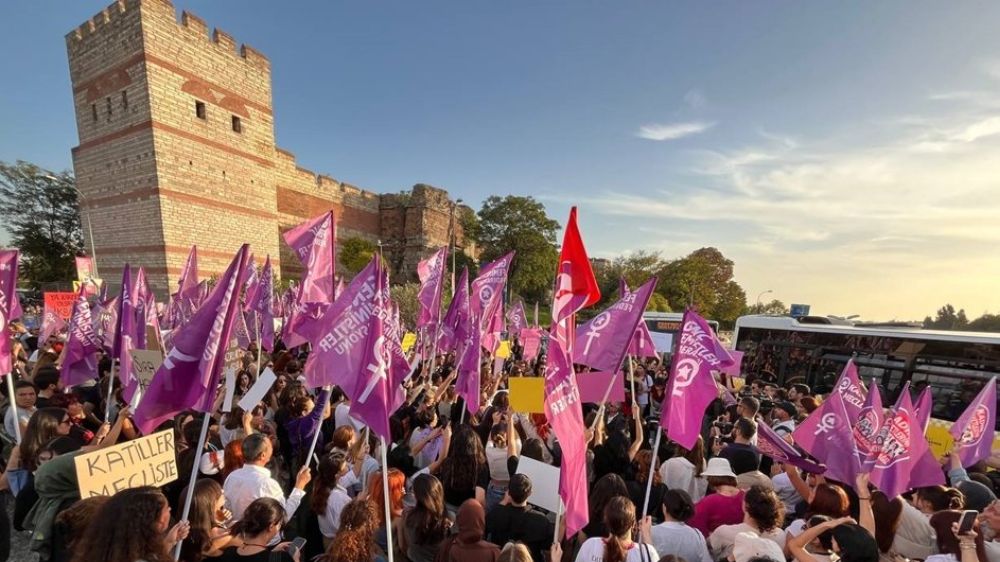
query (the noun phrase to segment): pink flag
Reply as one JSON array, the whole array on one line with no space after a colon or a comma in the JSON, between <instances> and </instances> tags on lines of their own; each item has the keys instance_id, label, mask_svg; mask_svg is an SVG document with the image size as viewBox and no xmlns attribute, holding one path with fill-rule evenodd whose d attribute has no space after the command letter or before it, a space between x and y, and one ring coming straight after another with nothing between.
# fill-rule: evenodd
<instances>
[{"instance_id":1,"label":"pink flag","mask_svg":"<svg viewBox=\"0 0 1000 562\"><path fill-rule=\"evenodd\" d=\"M535 359L540 348L542 335L541 329L537 328L525 328L520 333L522 348L522 356L525 361L531 361Z\"/></svg>"},{"instance_id":2,"label":"pink flag","mask_svg":"<svg viewBox=\"0 0 1000 562\"><path fill-rule=\"evenodd\" d=\"M420 309L416 324L417 329L437 326L440 316L440 312L443 289L444 269L447 259L447 247L443 247L432 255L418 264L417 271L421 284L418 295L418 300L420 304Z\"/></svg>"},{"instance_id":3,"label":"pink flag","mask_svg":"<svg viewBox=\"0 0 1000 562\"><path fill-rule=\"evenodd\" d=\"M527 328L524 309L522 301L518 300L514 306L510 307L507 313L506 318L510 324L511 333L520 334L523 329Z\"/></svg>"},{"instance_id":4,"label":"pink flag","mask_svg":"<svg viewBox=\"0 0 1000 562\"><path fill-rule=\"evenodd\" d=\"M468 269L464 268L456 286L456 290L448 309L442 321L439 345L442 351L455 350L458 346L459 341L456 334L463 315L468 315L470 310L469 299Z\"/></svg>"},{"instance_id":5,"label":"pink flag","mask_svg":"<svg viewBox=\"0 0 1000 562\"><path fill-rule=\"evenodd\" d=\"M630 356L642 358L648 357L655 358L659 356L647 326L645 320L640 320L631 339L627 353ZM621 277L620 282L619 291L620 295L625 296L631 292L625 279Z\"/></svg>"},{"instance_id":6,"label":"pink flag","mask_svg":"<svg viewBox=\"0 0 1000 562\"><path fill-rule=\"evenodd\" d=\"M11 353L12 349L11 340L7 332L10 321L22 316L22 312L16 291L18 272L19 251L15 250L0 250L0 337L0 375L6 375L12 371Z\"/></svg>"},{"instance_id":7,"label":"pink flag","mask_svg":"<svg viewBox=\"0 0 1000 562\"><path fill-rule=\"evenodd\" d=\"M792 435L796 444L826 465L826 476L845 484L853 486L857 475L861 470L859 455L852 431L851 418L846 409L842 394L835 391L829 395L826 401L795 429Z\"/></svg>"},{"instance_id":8,"label":"pink flag","mask_svg":"<svg viewBox=\"0 0 1000 562\"><path fill-rule=\"evenodd\" d=\"M769 426L765 423L758 423L758 439L757 448L761 453L770 457L780 463L790 464L813 474L821 474L826 470L790 445Z\"/></svg>"},{"instance_id":9,"label":"pink flag","mask_svg":"<svg viewBox=\"0 0 1000 562\"><path fill-rule=\"evenodd\" d=\"M243 286L250 246L244 244L201 307L173 339L173 347L154 376L135 412L134 418L137 426L144 434L149 434L165 421L188 409L210 413L215 400L226 351L232 338L233 324L240 307L240 291Z\"/></svg>"},{"instance_id":10,"label":"pink flag","mask_svg":"<svg viewBox=\"0 0 1000 562\"><path fill-rule=\"evenodd\" d=\"M480 329L485 332L492 321L497 309L501 307L503 299L503 293L515 252L512 251L502 257L482 267L478 277L471 283L470 300L471 315L479 322Z\"/></svg>"},{"instance_id":11,"label":"pink flag","mask_svg":"<svg viewBox=\"0 0 1000 562\"><path fill-rule=\"evenodd\" d=\"M96 357L96 353L100 348L100 342L94 330L90 306L86 297L86 292L82 286L73 307L63 359L60 369L60 378L65 387L71 387L97 377L98 373Z\"/></svg>"},{"instance_id":12,"label":"pink flag","mask_svg":"<svg viewBox=\"0 0 1000 562\"><path fill-rule=\"evenodd\" d=\"M66 321L52 308L49 305L49 303L45 303L43 311L43 317L39 342L40 347L44 345L52 335L57 335L65 329L67 325Z\"/></svg>"},{"instance_id":13,"label":"pink flag","mask_svg":"<svg viewBox=\"0 0 1000 562\"><path fill-rule=\"evenodd\" d=\"M136 276L133 287L136 318L137 334L135 345L137 349L148 349L151 342L147 342L146 326L153 326L158 335L159 329L156 311L155 296L149 286L144 268L140 267Z\"/></svg>"},{"instance_id":14,"label":"pink flag","mask_svg":"<svg viewBox=\"0 0 1000 562\"><path fill-rule=\"evenodd\" d=\"M367 334L363 343L361 369L348 373L349 377L341 387L351 400L351 415L363 422L387 442L391 440L389 424L389 417L402 401L399 396L402 392L401 384L409 372L409 366L399 346L398 333L393 334L390 320L392 306L389 295L387 274L381 269L381 261L378 256L373 256L375 284L373 299L369 302L371 309L368 317Z\"/></svg>"},{"instance_id":15,"label":"pink flag","mask_svg":"<svg viewBox=\"0 0 1000 562\"><path fill-rule=\"evenodd\" d=\"M459 322L456 332L456 338L458 342L458 349L456 353L456 367L458 371L455 386L457 394L461 396L470 414L478 414L480 407L481 379L480 367L482 344L482 333L477 327L469 309L467 300L467 310L459 314Z\"/></svg>"},{"instance_id":16,"label":"pink flag","mask_svg":"<svg viewBox=\"0 0 1000 562\"><path fill-rule=\"evenodd\" d=\"M490 354L495 354L501 342L501 334L506 330L502 306L498 306L494 310L492 317L485 323L483 332L480 338L482 346L489 351Z\"/></svg>"},{"instance_id":17,"label":"pink flag","mask_svg":"<svg viewBox=\"0 0 1000 562\"><path fill-rule=\"evenodd\" d=\"M274 339L274 287L273 272L269 256L267 257L252 298L246 302L247 310L253 311L261 326L259 346L268 352L273 351Z\"/></svg>"},{"instance_id":18,"label":"pink flag","mask_svg":"<svg viewBox=\"0 0 1000 562\"><path fill-rule=\"evenodd\" d=\"M578 228L576 208L572 207L566 226L555 284L552 308L552 325L546 364L544 405L547 418L562 448L559 492L566 509L565 519L567 536L574 534L588 523L588 494L586 472L586 442L581 403L572 364L574 325L574 316L577 311L600 300L600 292Z\"/></svg>"},{"instance_id":19,"label":"pink flag","mask_svg":"<svg viewBox=\"0 0 1000 562\"><path fill-rule=\"evenodd\" d=\"M115 297L106 302L102 302L94 308L96 313L91 313L94 320L94 330L99 341L105 353L111 354L113 351L114 342L116 338L117 322L120 297Z\"/></svg>"},{"instance_id":20,"label":"pink flag","mask_svg":"<svg viewBox=\"0 0 1000 562\"><path fill-rule=\"evenodd\" d=\"M858 450L863 472L870 472L874 465L877 451L877 437L884 420L884 415L881 394L876 385L871 385L866 400L853 427L853 434Z\"/></svg>"},{"instance_id":21,"label":"pink flag","mask_svg":"<svg viewBox=\"0 0 1000 562\"><path fill-rule=\"evenodd\" d=\"M915 418L922 431L926 431L927 426L932 414L932 392L929 383L924 388L918 397L914 405L915 411Z\"/></svg>"},{"instance_id":22,"label":"pink flag","mask_svg":"<svg viewBox=\"0 0 1000 562\"><path fill-rule=\"evenodd\" d=\"M907 383L902 391L894 411L885 418L878 437L879 449L875 458L875 463L870 480L891 499L910 489L910 482L917 462L927 449L928 445L917 422Z\"/></svg>"},{"instance_id":23,"label":"pink flag","mask_svg":"<svg viewBox=\"0 0 1000 562\"><path fill-rule=\"evenodd\" d=\"M849 359L839 379L834 392L838 393L842 396L845 408L851 419L853 420L857 419L864 404L866 397L866 392L860 380L857 369L853 359Z\"/></svg>"},{"instance_id":24,"label":"pink flag","mask_svg":"<svg viewBox=\"0 0 1000 562\"><path fill-rule=\"evenodd\" d=\"M642 321L642 315L658 281L653 277L636 291L624 295L615 303L586 323L577 328L573 359L573 363L586 365L600 371L616 371L620 368L628 347L638 326Z\"/></svg>"},{"instance_id":25,"label":"pink flag","mask_svg":"<svg viewBox=\"0 0 1000 562\"><path fill-rule=\"evenodd\" d=\"M131 350L136 349L142 349L138 342L145 339L144 323L138 322L135 287L131 273L131 267L126 263L123 269L122 286L119 303L113 353L113 358L118 359L119 369L119 378L122 383L123 390L122 394L127 402L131 402L135 392L138 388L139 384L133 373Z\"/></svg>"},{"instance_id":26,"label":"pink flag","mask_svg":"<svg viewBox=\"0 0 1000 562\"><path fill-rule=\"evenodd\" d=\"M284 239L294 250L305 268L304 275L296 297L295 308L289 319L285 332L286 344L291 347L314 341L316 334L320 328L318 322L324 311L335 301L335 251L336 223L332 210L302 224L284 233Z\"/></svg>"},{"instance_id":27,"label":"pink flag","mask_svg":"<svg viewBox=\"0 0 1000 562\"><path fill-rule=\"evenodd\" d=\"M693 448L701 431L702 422L707 406L718 396L716 379L711 371L719 371L735 362L703 318L690 310L684 313L678 351L673 358L667 391L663 401L661 416L661 426L667 429L667 437L689 450Z\"/></svg>"},{"instance_id":28,"label":"pink flag","mask_svg":"<svg viewBox=\"0 0 1000 562\"><path fill-rule=\"evenodd\" d=\"M192 246L179 277L179 288L176 294L177 300L191 302L198 300L199 296L198 265L197 246Z\"/></svg>"},{"instance_id":29,"label":"pink flag","mask_svg":"<svg viewBox=\"0 0 1000 562\"><path fill-rule=\"evenodd\" d=\"M996 381L994 376L983 388L958 420L952 425L950 432L955 441L954 450L960 457L964 468L990 456L996 419L996 404L997 400Z\"/></svg>"}]
</instances>

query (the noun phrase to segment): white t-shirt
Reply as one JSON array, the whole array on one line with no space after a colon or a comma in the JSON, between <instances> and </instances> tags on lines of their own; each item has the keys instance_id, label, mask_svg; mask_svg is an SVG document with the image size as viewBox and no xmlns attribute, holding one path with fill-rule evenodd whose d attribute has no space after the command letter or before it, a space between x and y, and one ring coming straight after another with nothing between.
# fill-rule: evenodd
<instances>
[{"instance_id":1,"label":"white t-shirt","mask_svg":"<svg viewBox=\"0 0 1000 562\"><path fill-rule=\"evenodd\" d=\"M4 420L4 427L9 436L14 437L16 436L15 432L14 417L13 412L14 408L8 408ZM26 425L37 408L32 408L29 410L16 406L18 418L23 425Z\"/></svg>"},{"instance_id":2,"label":"white t-shirt","mask_svg":"<svg viewBox=\"0 0 1000 562\"><path fill-rule=\"evenodd\" d=\"M348 494L346 489L339 485L330 491L325 512L318 517L318 523L321 534L327 538L333 538L339 529L340 525L340 516L345 506L349 504L352 500Z\"/></svg>"},{"instance_id":3,"label":"white t-shirt","mask_svg":"<svg viewBox=\"0 0 1000 562\"><path fill-rule=\"evenodd\" d=\"M582 545L574 562L603 562L605 547L605 539L600 537L594 537L586 540ZM626 562L655 562L660 559L653 545L633 543L631 547L627 550L626 558Z\"/></svg>"},{"instance_id":4,"label":"white t-shirt","mask_svg":"<svg viewBox=\"0 0 1000 562\"><path fill-rule=\"evenodd\" d=\"M356 431L359 431L365 427L363 423L350 416L350 408L348 404L343 401L336 406L334 413L335 423L335 427L338 428L345 425L353 425Z\"/></svg>"},{"instance_id":5,"label":"white t-shirt","mask_svg":"<svg viewBox=\"0 0 1000 562\"><path fill-rule=\"evenodd\" d=\"M716 528L708 538L708 544L714 559L719 560L729 557L733 552L736 535L740 533L751 533L774 542L783 550L786 542L786 531L779 528L766 533L761 533L756 529L745 523L733 525L723 525Z\"/></svg>"}]
</instances>

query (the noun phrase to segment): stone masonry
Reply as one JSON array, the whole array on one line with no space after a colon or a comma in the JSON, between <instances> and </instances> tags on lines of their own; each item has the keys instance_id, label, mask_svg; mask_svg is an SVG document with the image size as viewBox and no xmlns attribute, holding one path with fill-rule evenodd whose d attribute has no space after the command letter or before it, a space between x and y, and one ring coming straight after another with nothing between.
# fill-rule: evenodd
<instances>
[{"instance_id":1,"label":"stone masonry","mask_svg":"<svg viewBox=\"0 0 1000 562\"><path fill-rule=\"evenodd\" d=\"M66 36L79 143L72 151L82 211L90 217L100 272L109 283L116 284L125 263L144 266L157 293L173 291L190 246L197 245L202 276L221 273L240 244L249 241L259 264L269 254L276 269L286 277L299 277L302 268L280 236L282 232L309 218L333 208L337 217L339 239L354 236L381 241L395 281L416 280L416 263L449 241L453 223L458 247L473 255L476 249L466 245L458 217L472 209L454 204L446 191L420 183L404 193L381 195L299 167L293 154L275 145L270 61L248 45L238 45L234 38L186 11L179 18L170 0L118 0Z\"/></svg>"}]
</instances>

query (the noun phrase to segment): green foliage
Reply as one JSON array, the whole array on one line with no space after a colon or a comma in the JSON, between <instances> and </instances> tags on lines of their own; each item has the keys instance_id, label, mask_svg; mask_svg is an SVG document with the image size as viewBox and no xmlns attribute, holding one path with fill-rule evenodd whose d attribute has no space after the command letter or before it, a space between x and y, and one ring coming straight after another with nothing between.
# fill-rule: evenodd
<instances>
[{"instance_id":1,"label":"green foliage","mask_svg":"<svg viewBox=\"0 0 1000 562\"><path fill-rule=\"evenodd\" d=\"M595 274L602 292L602 297L597 306L602 307L610 304L620 297L618 293L620 279L624 278L633 291L658 273L664 267L665 263L659 252L638 251L633 253L617 257L611 260L610 264L604 267L595 267ZM657 306L666 308L662 311L670 311L666 296ZM648 306L646 310L655 310Z\"/></svg>"},{"instance_id":2,"label":"green foliage","mask_svg":"<svg viewBox=\"0 0 1000 562\"><path fill-rule=\"evenodd\" d=\"M413 330L419 313L420 307L418 299L418 295L420 286L419 283L407 283L400 285L394 285L390 287L390 294L392 299L399 307L400 320L406 330Z\"/></svg>"},{"instance_id":3,"label":"green foliage","mask_svg":"<svg viewBox=\"0 0 1000 562\"><path fill-rule=\"evenodd\" d=\"M663 295L654 292L651 296L646 308L646 312L670 312L671 308L667 299Z\"/></svg>"},{"instance_id":4,"label":"green foliage","mask_svg":"<svg viewBox=\"0 0 1000 562\"><path fill-rule=\"evenodd\" d=\"M956 311L953 305L947 304L939 309L935 318L926 317L923 323L924 329L953 330L962 330L969 329L969 322L964 309Z\"/></svg>"},{"instance_id":5,"label":"green foliage","mask_svg":"<svg viewBox=\"0 0 1000 562\"><path fill-rule=\"evenodd\" d=\"M338 249L338 256L340 265L345 271L346 277L352 277L362 270L371 260L372 256L377 252L378 248L376 244L372 242L359 237L348 237L341 240Z\"/></svg>"},{"instance_id":6,"label":"green foliage","mask_svg":"<svg viewBox=\"0 0 1000 562\"><path fill-rule=\"evenodd\" d=\"M746 309L746 296L744 291L733 279L733 261L728 259L716 248L706 247L695 251L685 257L667 262L660 271L657 292L664 295L675 311L683 311L686 306L694 306L704 317L718 320L723 326L732 325Z\"/></svg>"},{"instance_id":7,"label":"green foliage","mask_svg":"<svg viewBox=\"0 0 1000 562\"><path fill-rule=\"evenodd\" d=\"M543 204L530 197L509 195L505 197L489 196L478 213L478 225L468 225L481 250L480 259L484 263L498 258L512 250L517 252L512 265L509 281L510 290L524 296L528 301L545 300L550 291L558 259L556 240L559 223L548 217Z\"/></svg>"},{"instance_id":8,"label":"green foliage","mask_svg":"<svg viewBox=\"0 0 1000 562\"><path fill-rule=\"evenodd\" d=\"M28 162L18 161L13 165L0 161L0 223L11 235L11 243L21 251L20 277L35 289L42 283L68 281L75 277L75 257L82 253L83 241L75 180L70 172L55 174Z\"/></svg>"},{"instance_id":9,"label":"green foliage","mask_svg":"<svg viewBox=\"0 0 1000 562\"><path fill-rule=\"evenodd\" d=\"M973 331L996 332L1000 332L1000 314L983 314L982 316L970 322L967 329Z\"/></svg>"},{"instance_id":10,"label":"green foliage","mask_svg":"<svg viewBox=\"0 0 1000 562\"><path fill-rule=\"evenodd\" d=\"M771 302L751 305L747 310L747 314L772 314L776 315L789 314L790 310L783 302L777 299L773 299Z\"/></svg>"}]
</instances>

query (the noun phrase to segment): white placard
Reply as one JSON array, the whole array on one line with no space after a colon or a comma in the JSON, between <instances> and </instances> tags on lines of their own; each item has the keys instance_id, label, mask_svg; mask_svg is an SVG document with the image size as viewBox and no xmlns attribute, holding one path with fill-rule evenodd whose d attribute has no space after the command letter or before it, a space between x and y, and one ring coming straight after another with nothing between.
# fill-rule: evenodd
<instances>
[{"instance_id":1,"label":"white placard","mask_svg":"<svg viewBox=\"0 0 1000 562\"><path fill-rule=\"evenodd\" d=\"M277 377L271 368L266 368L254 384L242 398L239 403L239 407L247 412L251 412L258 404L275 382Z\"/></svg>"},{"instance_id":2,"label":"white placard","mask_svg":"<svg viewBox=\"0 0 1000 562\"><path fill-rule=\"evenodd\" d=\"M673 334L651 331L650 334L657 352L662 353L671 353L673 350Z\"/></svg>"},{"instance_id":3,"label":"white placard","mask_svg":"<svg viewBox=\"0 0 1000 562\"><path fill-rule=\"evenodd\" d=\"M224 401L221 412L228 413L232 411L236 385L236 377L235 370L228 367L225 371L225 377L226 391Z\"/></svg>"},{"instance_id":4,"label":"white placard","mask_svg":"<svg viewBox=\"0 0 1000 562\"><path fill-rule=\"evenodd\" d=\"M531 504L543 509L553 512L557 512L561 503L561 499L559 495L559 481L560 469L551 465L527 457L519 456L517 473L526 475L530 478L532 485L532 491L527 501Z\"/></svg>"}]
</instances>

